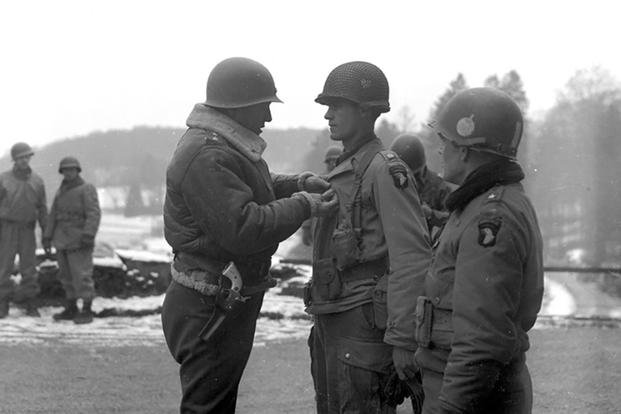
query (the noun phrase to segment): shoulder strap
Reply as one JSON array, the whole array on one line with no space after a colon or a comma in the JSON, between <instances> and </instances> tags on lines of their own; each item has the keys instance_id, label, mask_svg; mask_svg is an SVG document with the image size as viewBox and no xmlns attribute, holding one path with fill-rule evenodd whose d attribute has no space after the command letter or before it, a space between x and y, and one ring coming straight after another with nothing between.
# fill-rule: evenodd
<instances>
[{"instance_id":1,"label":"shoulder strap","mask_svg":"<svg viewBox=\"0 0 621 414\"><path fill-rule=\"evenodd\" d=\"M359 162L354 168L353 202L352 203L351 218L352 226L358 238L361 231L362 213L362 208L361 187L364 174L377 154L383 150L382 144L378 141L373 143L371 147L364 153Z\"/></svg>"}]
</instances>

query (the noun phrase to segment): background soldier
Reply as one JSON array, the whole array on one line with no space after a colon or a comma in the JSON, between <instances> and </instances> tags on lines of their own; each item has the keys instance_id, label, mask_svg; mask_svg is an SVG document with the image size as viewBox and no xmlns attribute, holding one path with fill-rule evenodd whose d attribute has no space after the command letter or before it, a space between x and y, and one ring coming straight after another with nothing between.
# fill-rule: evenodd
<instances>
[{"instance_id":1,"label":"background soldier","mask_svg":"<svg viewBox=\"0 0 621 414\"><path fill-rule=\"evenodd\" d=\"M326 167L325 172L327 174L332 171L335 167L338 159L342 152L342 148L338 146L330 146L327 150L325 155L324 162ZM312 224L312 220L306 220L302 226L302 241L304 245L309 246L312 244L312 235L311 230Z\"/></svg>"},{"instance_id":2,"label":"background soldier","mask_svg":"<svg viewBox=\"0 0 621 414\"><path fill-rule=\"evenodd\" d=\"M252 347L256 323L265 290L274 285L269 277L271 258L280 242L292 235L307 218L332 212L339 204L327 191L330 184L309 172L294 176L271 175L262 156L266 144L260 136L264 124L271 121L270 102L279 102L272 76L262 64L246 58L229 58L214 67L207 82L207 98L205 104L197 104L187 120L188 130L180 140L167 171L167 190L164 211L165 236L175 255L172 270L173 279L166 294L162 312L163 331L170 351L180 366L180 376L183 395L180 410L184 413L233 413L235 409L238 386ZM236 301L223 320L225 304L222 299L234 293L222 272L229 262L233 262L241 274L245 302Z\"/></svg>"},{"instance_id":3,"label":"background soldier","mask_svg":"<svg viewBox=\"0 0 621 414\"><path fill-rule=\"evenodd\" d=\"M63 311L52 316L56 320L72 320L77 324L91 323L93 319L93 314L91 308L93 298L95 293L93 279L93 253L95 237L99 226L101 215L96 188L91 184L86 182L80 177L81 167L78 160L73 157L66 157L61 160L59 167L59 172L64 178L55 196L49 216L43 239L43 245L48 255L52 243L56 249L59 268L59 277L66 295L66 303ZM77 299L82 299L82 310L78 312Z\"/></svg>"},{"instance_id":4,"label":"background soldier","mask_svg":"<svg viewBox=\"0 0 621 414\"><path fill-rule=\"evenodd\" d=\"M404 134L395 138L390 148L408 165L414 176L421 203L425 214L430 232L433 240L440 230L448 218L448 213L445 206L445 200L452 190L450 186L436 173L427 168L425 150L421 140L414 135Z\"/></svg>"},{"instance_id":5,"label":"background soldier","mask_svg":"<svg viewBox=\"0 0 621 414\"><path fill-rule=\"evenodd\" d=\"M8 315L10 297L12 293L12 283L10 276L14 266L15 256L19 253L19 270L21 274L21 281L13 297L13 302L25 304L27 316L40 316L34 299L40 290L37 279L36 258L35 224L38 220L41 230L45 229L47 211L45 189L43 181L37 174L32 171L29 165L30 160L34 153L32 149L28 144L19 142L11 147L11 156L14 162L13 169L0 174L0 319Z\"/></svg>"},{"instance_id":6,"label":"background soldier","mask_svg":"<svg viewBox=\"0 0 621 414\"><path fill-rule=\"evenodd\" d=\"M413 377L417 370L414 360L414 334L415 298L422 294L424 276L430 261L430 247L427 229L412 179L405 165L393 152L383 150L381 142L374 133L374 124L381 113L389 111L389 91L387 79L379 68L367 62L349 62L337 67L330 73L316 102L329 106L326 114L332 139L343 143L344 153L339 157L340 163L326 177L338 195L340 207L337 215L319 218L313 234L313 276L307 291L307 311L314 315L315 322L309 340L318 413L365 412L395 412L384 391L393 363L401 378Z\"/></svg>"},{"instance_id":7,"label":"background soldier","mask_svg":"<svg viewBox=\"0 0 621 414\"><path fill-rule=\"evenodd\" d=\"M498 90L490 88L474 88L459 93L446 104L433 127L444 144L445 179L460 186L447 199L446 203L451 215L441 235L433 264L426 280L426 297L419 298L417 340L419 344L417 359L422 369L425 397L423 413L530 413L532 405L532 385L525 361L525 352L529 347L528 332L533 325L541 305L543 290L542 241L535 213L519 182L525 177L515 158L522 133L523 121L519 107L509 96Z\"/></svg>"}]
</instances>

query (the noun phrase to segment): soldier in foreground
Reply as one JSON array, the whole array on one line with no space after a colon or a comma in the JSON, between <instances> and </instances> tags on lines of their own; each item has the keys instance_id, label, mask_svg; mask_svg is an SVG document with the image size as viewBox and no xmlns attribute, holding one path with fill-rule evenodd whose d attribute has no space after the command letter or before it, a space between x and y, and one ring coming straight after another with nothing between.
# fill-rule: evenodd
<instances>
[{"instance_id":1,"label":"soldier in foreground","mask_svg":"<svg viewBox=\"0 0 621 414\"><path fill-rule=\"evenodd\" d=\"M267 143L260 137L264 124L271 121L270 103L279 101L273 79L267 68L255 61L244 58L230 58L221 62L213 68L208 78L206 103L195 106L187 120L188 129L179 142L167 171L167 189L164 210L165 236L175 255L171 270L173 279L166 294L162 312L163 331L170 351L179 364L182 395L180 409L181 413L231 413L235 411L238 386L252 348L255 329L265 290L275 285L269 275L271 259L280 242L292 235L307 218L331 213L339 206L327 182L311 173L289 176L270 174L262 155Z\"/></svg>"},{"instance_id":2,"label":"soldier in foreground","mask_svg":"<svg viewBox=\"0 0 621 414\"><path fill-rule=\"evenodd\" d=\"M326 177L339 197L339 214L318 218L313 235L313 274L306 296L307 311L314 316L314 324L309 341L318 413L390 413L395 411L395 405L384 392L393 364L402 379L413 378L416 374L414 332L415 298L423 293L424 278L430 262L431 255L428 231L412 178L405 165L394 153L384 150L373 129L379 114L390 111L388 80L378 66L365 62L349 62L335 68L328 76L322 92L315 101L328 107L325 117L330 127L331 139L342 142L344 150L336 167Z\"/></svg>"},{"instance_id":3,"label":"soldier in foreground","mask_svg":"<svg viewBox=\"0 0 621 414\"><path fill-rule=\"evenodd\" d=\"M542 240L534 210L522 187L523 171L515 159L522 133L523 121L519 107L509 96L498 90L490 88L474 88L459 93L448 102L432 126L444 145L445 179L460 186L445 201L451 215L440 237L434 260L425 283L426 297L419 298L417 309L417 360L422 370L425 398L423 413L530 413L532 406L532 388L530 376L525 363L525 353L529 347L528 331L532 328L541 305L543 291Z\"/></svg>"},{"instance_id":4,"label":"soldier in foreground","mask_svg":"<svg viewBox=\"0 0 621 414\"><path fill-rule=\"evenodd\" d=\"M35 249L36 251L35 230L36 221L44 232L47 215L47 209L44 183L40 176L33 172L29 165L30 160L34 153L31 147L25 143L17 143L11 147L11 156L14 163L13 169L0 174L0 319L8 315L11 296L14 302L25 306L27 316L41 316L34 301L40 290L37 278ZM19 270L21 274L21 281L13 295L13 284L10 278L13 269L16 255L19 255Z\"/></svg>"},{"instance_id":5,"label":"soldier in foreground","mask_svg":"<svg viewBox=\"0 0 621 414\"><path fill-rule=\"evenodd\" d=\"M56 249L60 280L66 295L66 303L63 311L53 315L54 320L72 320L77 324L85 324L93 321L92 303L95 293L93 278L93 254L95 237L99 226L101 215L97 193L93 185L84 181L80 175L81 169L79 161L73 157L65 157L60 161L59 172L64 178L55 196L49 215L46 229L43 236L43 247L49 255L52 243ZM82 299L82 309L78 310L77 299Z\"/></svg>"}]
</instances>

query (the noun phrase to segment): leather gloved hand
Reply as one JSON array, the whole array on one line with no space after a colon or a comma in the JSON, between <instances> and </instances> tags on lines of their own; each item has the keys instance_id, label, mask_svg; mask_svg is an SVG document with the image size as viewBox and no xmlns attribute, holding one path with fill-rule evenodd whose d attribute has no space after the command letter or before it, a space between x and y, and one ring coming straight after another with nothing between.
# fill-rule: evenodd
<instances>
[{"instance_id":1,"label":"leather gloved hand","mask_svg":"<svg viewBox=\"0 0 621 414\"><path fill-rule=\"evenodd\" d=\"M337 211L339 206L338 202L338 198L334 190L330 189L322 194L303 192L294 193L292 197L303 198L308 201L311 211L311 217L319 217L332 215Z\"/></svg>"},{"instance_id":2,"label":"leather gloved hand","mask_svg":"<svg viewBox=\"0 0 621 414\"><path fill-rule=\"evenodd\" d=\"M82 234L80 242L82 247L87 248L95 247L94 246L94 241L95 237L93 235L87 234Z\"/></svg>"},{"instance_id":3,"label":"leather gloved hand","mask_svg":"<svg viewBox=\"0 0 621 414\"><path fill-rule=\"evenodd\" d=\"M398 375L401 380L405 380L409 379L414 378L419 371L418 365L415 360L415 351L395 346L393 349L393 362Z\"/></svg>"},{"instance_id":4,"label":"leather gloved hand","mask_svg":"<svg viewBox=\"0 0 621 414\"><path fill-rule=\"evenodd\" d=\"M311 193L322 193L328 190L331 186L326 180L319 176L311 172L304 172L299 175L298 184L298 189L301 191L305 191Z\"/></svg>"}]
</instances>

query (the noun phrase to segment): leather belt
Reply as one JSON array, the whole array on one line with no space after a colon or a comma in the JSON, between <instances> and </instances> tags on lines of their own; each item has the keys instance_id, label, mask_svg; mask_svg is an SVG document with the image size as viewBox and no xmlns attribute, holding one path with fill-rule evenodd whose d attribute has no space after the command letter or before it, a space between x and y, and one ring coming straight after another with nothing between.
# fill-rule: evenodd
<instances>
[{"instance_id":1,"label":"leather belt","mask_svg":"<svg viewBox=\"0 0 621 414\"><path fill-rule=\"evenodd\" d=\"M221 289L221 276L209 272L201 271L181 272L176 269L172 263L171 265L171 275L173 280L180 285L193 289L206 296L215 296Z\"/></svg>"}]
</instances>

